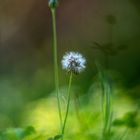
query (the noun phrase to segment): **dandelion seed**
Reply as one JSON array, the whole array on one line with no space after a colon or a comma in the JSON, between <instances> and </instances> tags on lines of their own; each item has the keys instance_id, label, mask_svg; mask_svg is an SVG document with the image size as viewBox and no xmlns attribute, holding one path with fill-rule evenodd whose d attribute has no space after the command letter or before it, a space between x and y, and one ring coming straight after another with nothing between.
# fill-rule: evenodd
<instances>
[{"instance_id":1,"label":"dandelion seed","mask_svg":"<svg viewBox=\"0 0 140 140\"><path fill-rule=\"evenodd\" d=\"M85 65L86 61L86 60L80 53L76 52L68 52L70 53L66 53L63 57L61 62L62 64L62 68L68 71L68 72L72 72L76 74L78 74L83 71L86 67Z\"/></svg>"}]
</instances>

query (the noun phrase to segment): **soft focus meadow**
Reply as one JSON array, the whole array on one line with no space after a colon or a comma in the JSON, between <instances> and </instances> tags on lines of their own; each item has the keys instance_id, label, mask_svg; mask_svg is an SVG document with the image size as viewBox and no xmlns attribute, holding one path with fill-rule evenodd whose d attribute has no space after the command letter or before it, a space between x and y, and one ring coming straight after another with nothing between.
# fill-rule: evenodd
<instances>
[{"instance_id":1,"label":"soft focus meadow","mask_svg":"<svg viewBox=\"0 0 140 140\"><path fill-rule=\"evenodd\" d=\"M0 140L140 140L140 49L140 0L75 0L8 0L4 0L0 2Z\"/></svg>"}]
</instances>

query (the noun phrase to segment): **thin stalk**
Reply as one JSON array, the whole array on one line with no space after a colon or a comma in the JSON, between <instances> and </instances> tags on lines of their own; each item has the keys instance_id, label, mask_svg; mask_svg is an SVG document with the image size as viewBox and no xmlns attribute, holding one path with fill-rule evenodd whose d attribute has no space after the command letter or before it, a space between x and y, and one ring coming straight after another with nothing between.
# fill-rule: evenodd
<instances>
[{"instance_id":1,"label":"thin stalk","mask_svg":"<svg viewBox=\"0 0 140 140\"><path fill-rule=\"evenodd\" d=\"M68 99L67 103L66 112L63 125L62 130L62 140L63 140L65 131L66 124L68 116L69 109L70 103L70 96L71 98L70 94L71 96L70 92L72 80L72 77L73 75L71 71L70 75L68 89L67 93L68 95Z\"/></svg>"},{"instance_id":2,"label":"thin stalk","mask_svg":"<svg viewBox=\"0 0 140 140\"><path fill-rule=\"evenodd\" d=\"M113 43L113 35L114 25L110 25L109 28L109 35L110 43Z\"/></svg>"},{"instance_id":3,"label":"thin stalk","mask_svg":"<svg viewBox=\"0 0 140 140\"><path fill-rule=\"evenodd\" d=\"M51 9L52 16L52 20L53 32L53 46L54 60L54 70L55 84L55 88L57 96L58 109L60 122L60 127L62 130L62 119L61 106L59 96L59 81L58 66L57 51L57 40L56 25L56 9Z\"/></svg>"},{"instance_id":4,"label":"thin stalk","mask_svg":"<svg viewBox=\"0 0 140 140\"><path fill-rule=\"evenodd\" d=\"M102 69L101 71L101 67L98 63L98 62L95 61L95 64L97 69L100 82L101 90L102 91L101 95L102 93L101 98L101 108L103 116L103 118L105 118L104 113L104 104L105 92L104 79L104 75Z\"/></svg>"},{"instance_id":5,"label":"thin stalk","mask_svg":"<svg viewBox=\"0 0 140 140\"><path fill-rule=\"evenodd\" d=\"M112 119L111 104L111 93L110 89L111 91L109 83L105 81L104 85L105 83L105 96L104 103L105 101L104 111L105 117L104 128L103 135L105 139L106 140L110 140L111 127Z\"/></svg>"},{"instance_id":6,"label":"thin stalk","mask_svg":"<svg viewBox=\"0 0 140 140\"><path fill-rule=\"evenodd\" d=\"M111 90L110 85L107 80L103 71L98 63L96 61L96 65L99 75L100 82L102 91L101 102L102 112L104 120L103 123L104 121L103 132L103 140L109 140L110 138L111 125L112 121L111 106Z\"/></svg>"}]
</instances>

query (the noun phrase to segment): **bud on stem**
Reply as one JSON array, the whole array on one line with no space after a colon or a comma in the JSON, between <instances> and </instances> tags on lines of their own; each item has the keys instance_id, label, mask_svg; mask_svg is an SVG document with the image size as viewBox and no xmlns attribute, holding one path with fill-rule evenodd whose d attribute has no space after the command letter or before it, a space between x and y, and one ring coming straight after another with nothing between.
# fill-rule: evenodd
<instances>
[{"instance_id":1,"label":"bud on stem","mask_svg":"<svg viewBox=\"0 0 140 140\"><path fill-rule=\"evenodd\" d=\"M58 6L58 0L49 0L49 4L48 2L50 8L52 9L56 9Z\"/></svg>"}]
</instances>

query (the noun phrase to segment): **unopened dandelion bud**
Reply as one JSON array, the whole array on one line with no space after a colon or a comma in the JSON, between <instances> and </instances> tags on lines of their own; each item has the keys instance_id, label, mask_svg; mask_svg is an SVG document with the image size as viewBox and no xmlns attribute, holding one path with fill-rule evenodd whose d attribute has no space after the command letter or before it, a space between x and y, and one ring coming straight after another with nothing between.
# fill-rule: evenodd
<instances>
[{"instance_id":1,"label":"unopened dandelion bud","mask_svg":"<svg viewBox=\"0 0 140 140\"><path fill-rule=\"evenodd\" d=\"M85 64L86 64L86 60L80 53L76 52L68 52L70 53L66 53L63 57L61 62L62 64L62 68L69 72L73 72L74 74L78 74L83 71L86 67Z\"/></svg>"},{"instance_id":2,"label":"unopened dandelion bud","mask_svg":"<svg viewBox=\"0 0 140 140\"><path fill-rule=\"evenodd\" d=\"M58 0L49 0L49 7L52 9L54 9L58 7Z\"/></svg>"}]
</instances>

